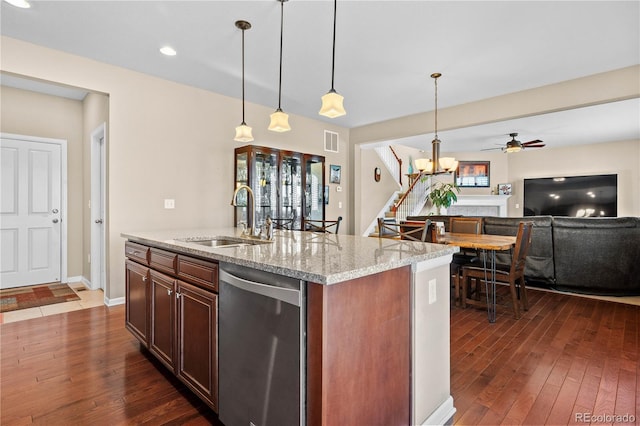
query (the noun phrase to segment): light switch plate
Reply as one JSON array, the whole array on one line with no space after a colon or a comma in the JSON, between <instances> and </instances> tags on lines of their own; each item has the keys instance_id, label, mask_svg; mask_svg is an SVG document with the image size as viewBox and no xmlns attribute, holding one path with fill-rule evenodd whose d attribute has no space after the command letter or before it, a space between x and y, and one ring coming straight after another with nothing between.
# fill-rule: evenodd
<instances>
[{"instance_id":1,"label":"light switch plate","mask_svg":"<svg viewBox=\"0 0 640 426\"><path fill-rule=\"evenodd\" d=\"M164 202L164 208L167 209L174 209L175 207L175 200L173 199L165 199Z\"/></svg>"}]
</instances>

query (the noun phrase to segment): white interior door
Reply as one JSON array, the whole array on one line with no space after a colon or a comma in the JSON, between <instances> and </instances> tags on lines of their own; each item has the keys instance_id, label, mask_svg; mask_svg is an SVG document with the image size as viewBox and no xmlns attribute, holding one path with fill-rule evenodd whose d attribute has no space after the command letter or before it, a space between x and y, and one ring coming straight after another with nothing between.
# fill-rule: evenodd
<instances>
[{"instance_id":1,"label":"white interior door","mask_svg":"<svg viewBox=\"0 0 640 426\"><path fill-rule=\"evenodd\" d=\"M90 265L91 289L105 289L106 275L106 234L105 230L106 224L106 211L105 207L106 201L106 124L103 123L91 133L91 198L90 202L91 216L91 242Z\"/></svg>"},{"instance_id":2,"label":"white interior door","mask_svg":"<svg viewBox=\"0 0 640 426\"><path fill-rule=\"evenodd\" d=\"M61 195L62 179L62 151L61 144L1 137L0 144L1 181L0 186L0 288L17 287L57 281L61 281L61 263L62 199Z\"/></svg>"}]
</instances>

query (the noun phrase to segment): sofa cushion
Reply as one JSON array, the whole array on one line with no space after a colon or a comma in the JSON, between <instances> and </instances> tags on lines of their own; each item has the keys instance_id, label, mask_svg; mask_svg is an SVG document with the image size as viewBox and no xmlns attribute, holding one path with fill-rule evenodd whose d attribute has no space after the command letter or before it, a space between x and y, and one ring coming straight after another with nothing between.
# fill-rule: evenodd
<instances>
[{"instance_id":1,"label":"sofa cushion","mask_svg":"<svg viewBox=\"0 0 640 426\"><path fill-rule=\"evenodd\" d=\"M554 250L552 234L552 216L532 216L528 217L484 217L484 233L496 235L509 235L516 236L520 222L525 221L533 221L532 241L528 253L525 266L525 276L528 282L535 282L547 284L551 284L555 281L554 258ZM499 263L511 264L511 257L510 253L502 253L498 252L495 259Z\"/></svg>"},{"instance_id":2,"label":"sofa cushion","mask_svg":"<svg viewBox=\"0 0 640 426\"><path fill-rule=\"evenodd\" d=\"M555 217L553 224L553 237L555 249L555 265L557 289L578 289L583 292L622 295L640 294L640 218L634 217L610 218L573 218Z\"/></svg>"}]
</instances>

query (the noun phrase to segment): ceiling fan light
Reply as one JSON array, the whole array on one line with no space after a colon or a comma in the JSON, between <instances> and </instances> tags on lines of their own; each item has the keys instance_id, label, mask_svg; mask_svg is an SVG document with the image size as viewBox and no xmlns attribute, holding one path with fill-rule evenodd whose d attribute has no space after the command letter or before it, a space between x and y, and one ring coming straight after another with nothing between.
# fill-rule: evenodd
<instances>
[{"instance_id":1,"label":"ceiling fan light","mask_svg":"<svg viewBox=\"0 0 640 426\"><path fill-rule=\"evenodd\" d=\"M505 152L510 153L514 153L518 152L522 150L522 148L518 146L507 146L509 147L505 148Z\"/></svg>"},{"instance_id":2,"label":"ceiling fan light","mask_svg":"<svg viewBox=\"0 0 640 426\"><path fill-rule=\"evenodd\" d=\"M285 132L291 130L288 120L289 118L288 114L284 113L281 109L277 109L275 112L270 115L271 120L269 125L268 130L278 132Z\"/></svg>"},{"instance_id":3,"label":"ceiling fan light","mask_svg":"<svg viewBox=\"0 0 640 426\"><path fill-rule=\"evenodd\" d=\"M253 136L252 135L252 128L244 123L243 121L243 123L235 128L236 132L236 134L234 138L235 141L240 142L250 142L254 140Z\"/></svg>"},{"instance_id":4,"label":"ceiling fan light","mask_svg":"<svg viewBox=\"0 0 640 426\"><path fill-rule=\"evenodd\" d=\"M335 90L331 90L321 98L322 100L322 105L319 114L330 118L334 118L342 116L346 114L343 104L344 97L338 94Z\"/></svg>"}]
</instances>

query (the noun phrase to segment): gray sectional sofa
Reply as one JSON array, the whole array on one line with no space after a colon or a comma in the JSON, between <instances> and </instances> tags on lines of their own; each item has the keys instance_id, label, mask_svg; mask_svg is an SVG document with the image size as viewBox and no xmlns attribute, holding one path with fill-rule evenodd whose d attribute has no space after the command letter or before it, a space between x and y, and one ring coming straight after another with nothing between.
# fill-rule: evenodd
<instances>
[{"instance_id":1,"label":"gray sectional sofa","mask_svg":"<svg viewBox=\"0 0 640 426\"><path fill-rule=\"evenodd\" d=\"M541 285L560 290L594 294L623 296L640 295L640 217L602 218L581 218L541 216L517 217L483 217L485 234L516 235L519 221L530 221L534 223L532 242L526 261L525 276L528 284ZM447 222L446 217L436 217L414 216L406 220L442 220ZM510 262L509 253L498 253L497 259L501 264Z\"/></svg>"}]
</instances>

